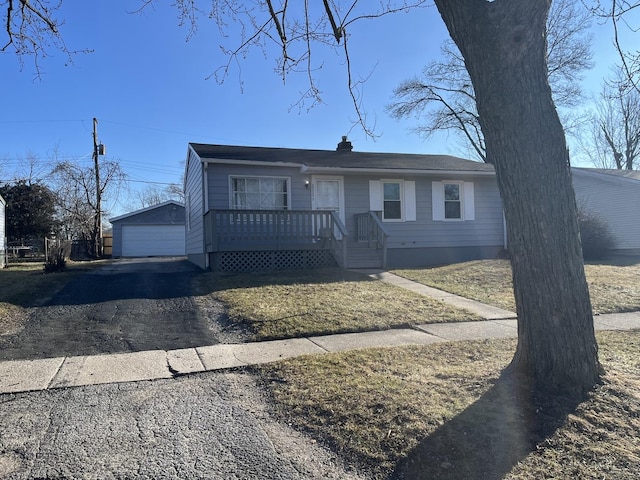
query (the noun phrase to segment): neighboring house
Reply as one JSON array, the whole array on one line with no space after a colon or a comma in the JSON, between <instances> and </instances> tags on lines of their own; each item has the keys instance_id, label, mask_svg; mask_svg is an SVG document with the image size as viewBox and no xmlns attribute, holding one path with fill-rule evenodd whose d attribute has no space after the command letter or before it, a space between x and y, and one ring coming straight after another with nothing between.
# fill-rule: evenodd
<instances>
[{"instance_id":1,"label":"neighboring house","mask_svg":"<svg viewBox=\"0 0 640 480\"><path fill-rule=\"evenodd\" d=\"M354 152L345 137L335 151L194 144L188 146L185 178L186 212L186 252L189 259L201 267L216 270L260 270L314 267L330 262L347 268L414 267L448 263L472 259L496 257L505 246L505 232L501 201L493 166L450 156Z\"/></svg>"},{"instance_id":2,"label":"neighboring house","mask_svg":"<svg viewBox=\"0 0 640 480\"><path fill-rule=\"evenodd\" d=\"M177 201L168 201L160 204L142 209L110 219L113 235L112 256L116 258L123 257L171 256L185 256L185 206Z\"/></svg>"},{"instance_id":3,"label":"neighboring house","mask_svg":"<svg viewBox=\"0 0 640 480\"><path fill-rule=\"evenodd\" d=\"M640 171L581 168L572 167L573 184L579 208L595 214L607 224L614 241L614 253L636 255L640 254Z\"/></svg>"},{"instance_id":4,"label":"neighboring house","mask_svg":"<svg viewBox=\"0 0 640 480\"><path fill-rule=\"evenodd\" d=\"M5 268L7 261L7 253L6 249L7 245L6 238L6 202L0 194L0 268Z\"/></svg>"}]
</instances>

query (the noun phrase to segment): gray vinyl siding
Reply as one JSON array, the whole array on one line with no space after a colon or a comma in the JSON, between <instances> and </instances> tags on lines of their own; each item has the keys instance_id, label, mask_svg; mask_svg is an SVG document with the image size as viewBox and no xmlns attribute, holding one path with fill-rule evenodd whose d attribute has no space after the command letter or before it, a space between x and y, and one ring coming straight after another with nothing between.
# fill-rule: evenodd
<instances>
[{"instance_id":1,"label":"gray vinyl siding","mask_svg":"<svg viewBox=\"0 0 640 480\"><path fill-rule=\"evenodd\" d=\"M186 230L186 252L189 260L202 268L206 267L204 247L204 228L203 224L204 206L203 186L204 180L204 170L203 165L199 157L190 149L187 160L185 184Z\"/></svg>"},{"instance_id":2,"label":"gray vinyl siding","mask_svg":"<svg viewBox=\"0 0 640 480\"><path fill-rule=\"evenodd\" d=\"M384 222L385 229L390 233L388 246L393 249L412 248L504 246L504 230L502 206L496 182L494 177L476 177L454 178L449 176L441 178L432 176L408 177L388 176L383 178L416 182L416 221L392 222ZM467 221L432 221L432 182L442 180L462 180L474 183L475 220ZM346 219L347 227L350 232L354 231L354 215L369 211L369 180L379 180L384 177L360 176L356 177L345 177L345 189Z\"/></svg>"},{"instance_id":3,"label":"gray vinyl siding","mask_svg":"<svg viewBox=\"0 0 640 480\"><path fill-rule=\"evenodd\" d=\"M369 180L392 179L416 182L416 204L417 216L416 221L394 222L384 222L385 227L390 235L388 248L460 247L493 246L504 246L504 233L502 207L497 185L494 177L441 178L430 176L400 176L338 175L344 177L345 221L349 235L355 232L355 214L368 212L370 208L369 189ZM263 167L236 165L210 164L208 176L209 186L209 209L230 209L229 176L273 176L290 178L291 194L290 206L294 210L302 210L311 209L311 189L305 187L305 181L313 179L311 174L301 173L299 169L294 167ZM475 221L432 221L432 182L441 180L461 180L474 182L475 212Z\"/></svg>"},{"instance_id":4,"label":"gray vinyl siding","mask_svg":"<svg viewBox=\"0 0 640 480\"><path fill-rule=\"evenodd\" d=\"M607 223L614 240L614 249L640 252L640 181L626 178L620 178L605 174L578 171L573 170L573 184L579 208L583 208L596 214Z\"/></svg>"},{"instance_id":5,"label":"gray vinyl siding","mask_svg":"<svg viewBox=\"0 0 640 480\"><path fill-rule=\"evenodd\" d=\"M284 177L290 180L290 204L292 210L311 210L311 189L305 186L305 180L311 180L311 175L301 173L299 168L291 167L265 167L241 165L209 164L208 169L208 183L209 209L230 209L230 176L249 177Z\"/></svg>"}]
</instances>

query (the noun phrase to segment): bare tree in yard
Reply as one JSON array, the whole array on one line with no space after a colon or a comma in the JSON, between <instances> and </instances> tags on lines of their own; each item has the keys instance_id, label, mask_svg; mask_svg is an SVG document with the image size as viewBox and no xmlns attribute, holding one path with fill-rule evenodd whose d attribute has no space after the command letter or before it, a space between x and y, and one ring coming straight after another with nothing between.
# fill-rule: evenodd
<instances>
[{"instance_id":1,"label":"bare tree in yard","mask_svg":"<svg viewBox=\"0 0 640 480\"><path fill-rule=\"evenodd\" d=\"M618 71L615 78L604 83L592 122L592 137L586 149L594 164L599 167L631 170L638 167L637 161L640 156L640 92L630 86L623 71Z\"/></svg>"},{"instance_id":2,"label":"bare tree in yard","mask_svg":"<svg viewBox=\"0 0 640 480\"><path fill-rule=\"evenodd\" d=\"M394 91L395 101L388 108L392 116L398 118L414 116L422 123L414 130L426 138L437 131L451 131L460 136L463 144L469 147L474 157L483 162L487 161L486 148L478 116L473 87L462 56L452 40L446 40L441 47L442 58L432 62L424 69L422 75L402 82ZM547 67L554 100L557 106L565 109L562 116L565 129L572 126L575 115L571 109L584 98L579 84L581 73L592 67L591 36L588 32L591 25L592 15L582 5L571 0L558 0L553 2L547 22L547 42L548 62Z\"/></svg>"},{"instance_id":3,"label":"bare tree in yard","mask_svg":"<svg viewBox=\"0 0 640 480\"><path fill-rule=\"evenodd\" d=\"M534 379L539 387L570 392L586 391L598 381L601 369L598 359L591 305L583 266L576 214L576 202L572 186L564 133L554 105L547 75L545 29L550 0L527 0L488 2L472 0L435 0L451 36L462 53L475 91L480 122L486 143L487 158L494 164L505 211L518 319L518 346L510 368Z\"/></svg>"},{"instance_id":4,"label":"bare tree in yard","mask_svg":"<svg viewBox=\"0 0 640 480\"><path fill-rule=\"evenodd\" d=\"M68 161L62 161L57 164L52 172L55 180L56 190L61 205L64 230L68 238L85 240L88 246L88 255L95 256L99 253L94 250L100 235L99 229L101 223L97 219L97 215L104 212L101 206L97 204L97 192L94 167L84 167ZM124 181L124 175L118 162L102 159L100 163L100 196L104 201L110 193L115 195Z\"/></svg>"}]
</instances>

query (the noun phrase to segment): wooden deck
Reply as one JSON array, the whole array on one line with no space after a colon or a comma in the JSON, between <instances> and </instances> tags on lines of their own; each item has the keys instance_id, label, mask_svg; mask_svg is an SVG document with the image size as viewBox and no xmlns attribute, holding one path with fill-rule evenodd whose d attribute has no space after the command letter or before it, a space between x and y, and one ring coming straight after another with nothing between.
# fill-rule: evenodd
<instances>
[{"instance_id":1,"label":"wooden deck","mask_svg":"<svg viewBox=\"0 0 640 480\"><path fill-rule=\"evenodd\" d=\"M204 215L206 249L207 253L328 250L339 266L345 267L374 262L376 267L383 267L386 262L386 233L382 224L374 213L370 212L356 216L357 234L349 237L345 226L335 212L311 210L211 210ZM351 259L348 253L348 248L359 255L358 259ZM372 253L367 254L362 250L368 250Z\"/></svg>"}]
</instances>

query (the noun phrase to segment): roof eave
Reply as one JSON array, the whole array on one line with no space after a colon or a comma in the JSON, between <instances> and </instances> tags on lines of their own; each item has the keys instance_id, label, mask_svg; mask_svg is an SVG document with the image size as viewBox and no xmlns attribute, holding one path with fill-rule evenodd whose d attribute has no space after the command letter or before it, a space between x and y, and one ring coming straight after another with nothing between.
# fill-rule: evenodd
<instances>
[{"instance_id":1,"label":"roof eave","mask_svg":"<svg viewBox=\"0 0 640 480\"><path fill-rule=\"evenodd\" d=\"M427 169L429 168L421 169L382 168L366 168L344 167L311 167L305 166L302 171L306 173L325 173L329 172L344 173L374 173L397 174L428 175L454 175L495 176L495 171L457 170Z\"/></svg>"}]
</instances>

